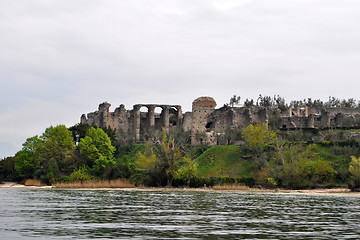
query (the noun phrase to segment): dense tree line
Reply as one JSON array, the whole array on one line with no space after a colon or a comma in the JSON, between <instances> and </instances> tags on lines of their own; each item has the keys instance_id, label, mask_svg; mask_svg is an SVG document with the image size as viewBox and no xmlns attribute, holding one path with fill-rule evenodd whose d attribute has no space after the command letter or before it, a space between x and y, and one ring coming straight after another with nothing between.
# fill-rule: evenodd
<instances>
[{"instance_id":1,"label":"dense tree line","mask_svg":"<svg viewBox=\"0 0 360 240\"><path fill-rule=\"evenodd\" d=\"M244 102L244 106L248 107L253 106L258 106L272 108L278 108L282 111L286 111L290 107L306 106L311 107L316 107L323 108L321 107L330 108L360 108L360 101L355 100L354 98L347 99L340 99L330 96L329 97L328 101L323 101L319 99L315 99L309 98L301 100L294 100L289 103L286 103L285 99L279 95L271 97L272 96L264 96L260 94L256 100L250 99L246 99ZM228 105L232 107L239 105L240 97L236 95L232 95L234 96L230 98Z\"/></svg>"}]
</instances>

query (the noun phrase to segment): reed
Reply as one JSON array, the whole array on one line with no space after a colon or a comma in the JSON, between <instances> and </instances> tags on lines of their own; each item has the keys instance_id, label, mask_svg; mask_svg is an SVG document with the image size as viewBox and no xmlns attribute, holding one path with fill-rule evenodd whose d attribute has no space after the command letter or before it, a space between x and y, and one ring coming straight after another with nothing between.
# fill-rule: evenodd
<instances>
[{"instance_id":1,"label":"reed","mask_svg":"<svg viewBox=\"0 0 360 240\"><path fill-rule=\"evenodd\" d=\"M247 186L242 184L227 184L223 185L215 185L211 188L214 190L238 190L247 191L251 189Z\"/></svg>"},{"instance_id":2,"label":"reed","mask_svg":"<svg viewBox=\"0 0 360 240\"><path fill-rule=\"evenodd\" d=\"M36 179L26 179L24 185L27 186L44 186L44 184L42 184L40 180Z\"/></svg>"},{"instance_id":3,"label":"reed","mask_svg":"<svg viewBox=\"0 0 360 240\"><path fill-rule=\"evenodd\" d=\"M62 182L53 184L52 186L56 188L131 188L135 187L135 185L126 180L122 179L117 179L115 180L93 180L77 181L66 183Z\"/></svg>"}]
</instances>

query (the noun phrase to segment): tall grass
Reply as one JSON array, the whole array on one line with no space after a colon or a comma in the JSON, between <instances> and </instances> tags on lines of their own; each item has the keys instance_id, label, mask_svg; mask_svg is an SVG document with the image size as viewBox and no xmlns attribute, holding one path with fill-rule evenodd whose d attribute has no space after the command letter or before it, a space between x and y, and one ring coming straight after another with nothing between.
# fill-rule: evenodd
<instances>
[{"instance_id":1,"label":"tall grass","mask_svg":"<svg viewBox=\"0 0 360 240\"><path fill-rule=\"evenodd\" d=\"M67 183L56 183L52 185L53 187L58 188L131 188L135 187L135 185L123 179L118 179L114 180L94 180L78 181Z\"/></svg>"},{"instance_id":2,"label":"tall grass","mask_svg":"<svg viewBox=\"0 0 360 240\"><path fill-rule=\"evenodd\" d=\"M24 185L27 186L44 186L44 184L42 184L40 180L36 179L26 179Z\"/></svg>"},{"instance_id":3,"label":"tall grass","mask_svg":"<svg viewBox=\"0 0 360 240\"><path fill-rule=\"evenodd\" d=\"M248 191L250 188L248 186L241 184L235 183L233 184L216 185L215 185L211 188L214 190L231 190Z\"/></svg>"}]
</instances>

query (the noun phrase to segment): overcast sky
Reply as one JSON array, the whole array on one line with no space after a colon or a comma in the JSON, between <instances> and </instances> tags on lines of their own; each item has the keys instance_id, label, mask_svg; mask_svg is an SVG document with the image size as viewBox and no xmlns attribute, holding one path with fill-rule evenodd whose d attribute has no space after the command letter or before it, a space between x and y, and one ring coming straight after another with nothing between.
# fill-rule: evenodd
<instances>
[{"instance_id":1,"label":"overcast sky","mask_svg":"<svg viewBox=\"0 0 360 240\"><path fill-rule=\"evenodd\" d=\"M330 95L343 99L354 98L359 100L360 78L360 0L158 0L0 0L0 102L0 158L12 155L19 151L26 138L41 134L48 126L62 124L69 127L79 122L80 114L97 110L99 103L106 101L112 104L111 110L123 103L130 110L135 103L154 103L181 104L185 111L190 111L192 101L199 96L213 96L220 108L234 94L241 96L241 103L247 98L257 99L258 95L282 95L287 101L311 98L327 100Z\"/></svg>"}]
</instances>

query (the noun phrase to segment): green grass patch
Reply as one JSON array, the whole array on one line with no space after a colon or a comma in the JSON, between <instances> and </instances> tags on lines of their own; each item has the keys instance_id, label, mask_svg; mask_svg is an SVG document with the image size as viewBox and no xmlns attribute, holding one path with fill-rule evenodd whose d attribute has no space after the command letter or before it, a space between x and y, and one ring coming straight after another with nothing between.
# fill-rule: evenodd
<instances>
[{"instance_id":1,"label":"green grass patch","mask_svg":"<svg viewBox=\"0 0 360 240\"><path fill-rule=\"evenodd\" d=\"M241 146L234 146L231 145L227 146L213 146L211 147L197 158L196 161L198 164L196 175L199 177L228 177L237 178L248 177L253 176L254 169L253 168L253 163L252 159L242 157L243 153Z\"/></svg>"}]
</instances>

